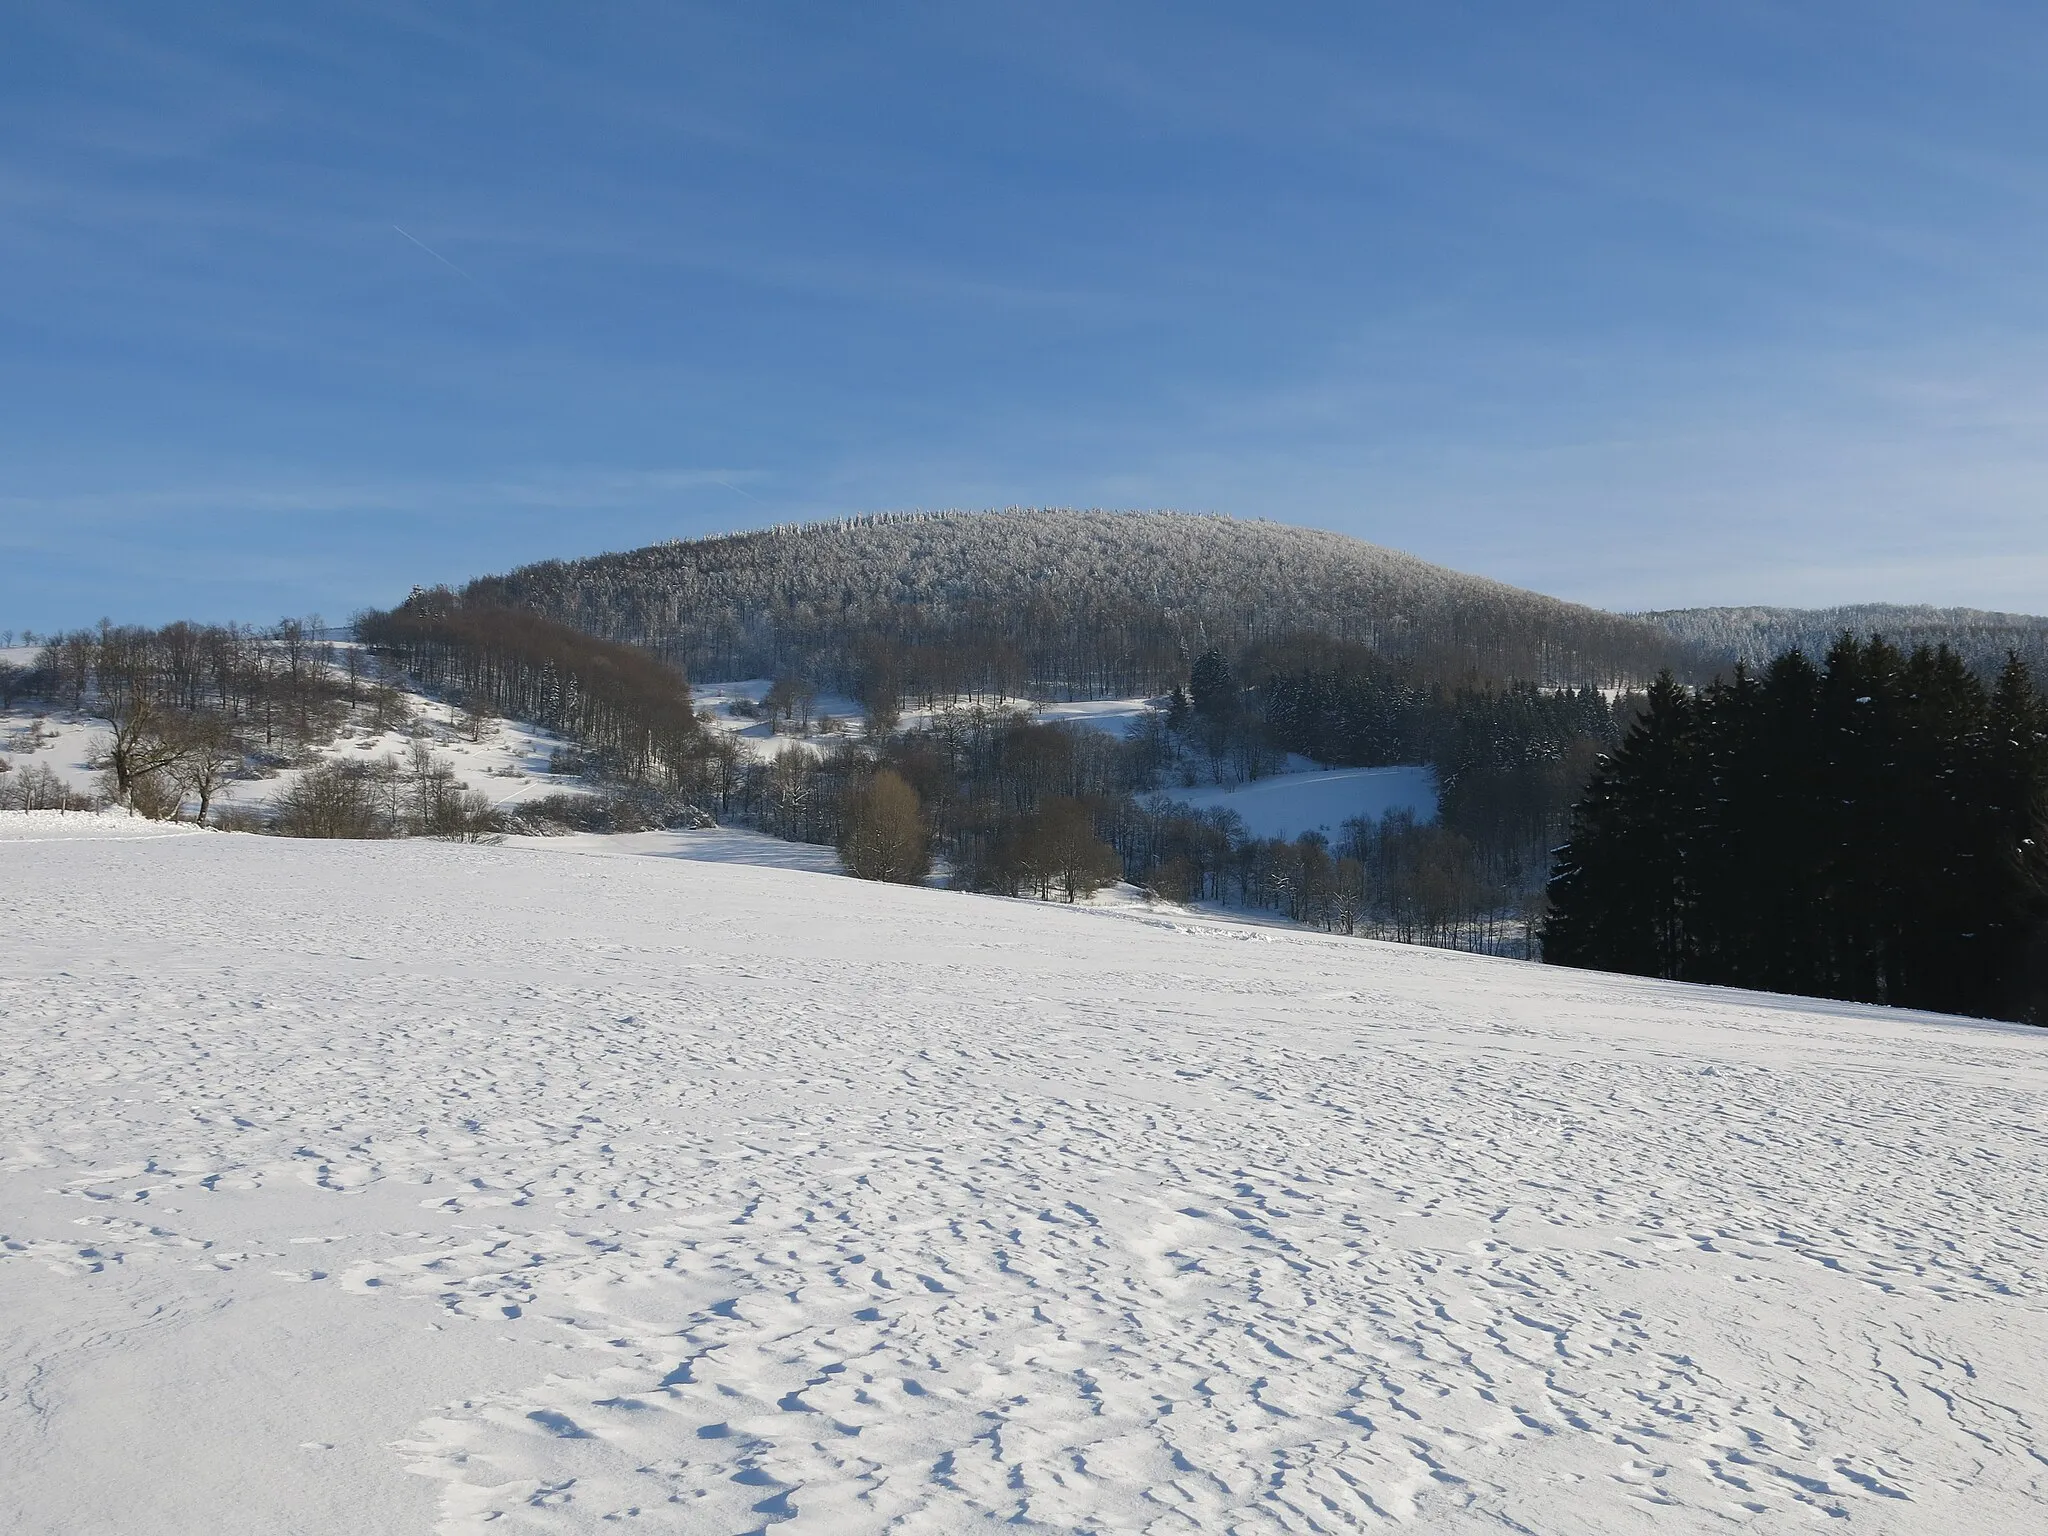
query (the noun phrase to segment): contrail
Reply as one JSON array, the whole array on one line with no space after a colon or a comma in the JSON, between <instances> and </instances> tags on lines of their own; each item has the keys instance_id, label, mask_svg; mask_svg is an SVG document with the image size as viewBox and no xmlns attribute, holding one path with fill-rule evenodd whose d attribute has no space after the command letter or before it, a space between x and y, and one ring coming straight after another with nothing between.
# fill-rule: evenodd
<instances>
[{"instance_id":1,"label":"contrail","mask_svg":"<svg viewBox=\"0 0 2048 1536\"><path fill-rule=\"evenodd\" d=\"M392 228L410 242L472 283L477 281L474 277L432 248L395 224Z\"/></svg>"},{"instance_id":2,"label":"contrail","mask_svg":"<svg viewBox=\"0 0 2048 1536\"><path fill-rule=\"evenodd\" d=\"M712 482L751 500L761 502L762 499L728 481L713 477Z\"/></svg>"}]
</instances>

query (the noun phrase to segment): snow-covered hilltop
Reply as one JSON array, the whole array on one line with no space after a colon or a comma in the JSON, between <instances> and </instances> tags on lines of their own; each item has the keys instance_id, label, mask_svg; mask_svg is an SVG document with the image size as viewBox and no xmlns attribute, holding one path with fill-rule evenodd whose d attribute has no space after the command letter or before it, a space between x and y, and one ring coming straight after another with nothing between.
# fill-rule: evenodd
<instances>
[{"instance_id":1,"label":"snow-covered hilltop","mask_svg":"<svg viewBox=\"0 0 2048 1536\"><path fill-rule=\"evenodd\" d=\"M466 603L528 608L591 633L654 647L700 680L806 673L819 682L852 683L876 646L898 652L889 664L906 672L932 671L940 686L993 686L1012 692L1029 685L1097 697L1163 692L1203 649L1313 633L1446 667L1546 682L1645 680L1678 650L1652 626L1447 569L1340 534L1261 521L1168 513L1015 509L883 516L768 529L570 561L548 561L468 584Z\"/></svg>"},{"instance_id":2,"label":"snow-covered hilltop","mask_svg":"<svg viewBox=\"0 0 2048 1536\"><path fill-rule=\"evenodd\" d=\"M2040 1033L1155 915L1066 909L777 870L435 842L312 842L193 832L146 840L0 841L0 1528L28 1531L954 1531L999 1524L1026 1531L1652 1530L2030 1530L2044 1508L2048 1298L2048 1037Z\"/></svg>"}]
</instances>

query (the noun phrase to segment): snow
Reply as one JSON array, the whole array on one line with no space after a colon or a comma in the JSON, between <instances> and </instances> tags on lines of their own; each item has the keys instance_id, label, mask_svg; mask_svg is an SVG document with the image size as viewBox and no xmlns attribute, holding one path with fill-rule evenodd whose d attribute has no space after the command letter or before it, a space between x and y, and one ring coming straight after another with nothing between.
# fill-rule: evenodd
<instances>
[{"instance_id":1,"label":"snow","mask_svg":"<svg viewBox=\"0 0 2048 1536\"><path fill-rule=\"evenodd\" d=\"M1034 705L1038 718L1048 723L1063 722L1098 730L1110 735L1127 738L1135 732L1140 721L1156 709L1156 701L1144 698L1092 700Z\"/></svg>"},{"instance_id":2,"label":"snow","mask_svg":"<svg viewBox=\"0 0 2048 1536\"><path fill-rule=\"evenodd\" d=\"M810 716L811 734L800 734L791 720L776 721L733 712L735 704L758 706L774 684L768 678L692 685L692 702L710 729L732 737L751 759L770 760L799 746L813 751L825 749L833 738L819 727L829 718L853 738L865 735L860 703L843 695L821 694L813 700Z\"/></svg>"},{"instance_id":3,"label":"snow","mask_svg":"<svg viewBox=\"0 0 2048 1536\"><path fill-rule=\"evenodd\" d=\"M690 858L564 856L564 844L327 843L214 833L0 844L0 1529L67 1532L746 1531L1341 1532L1405 1520L1434 1531L1791 1531L1839 1515L1852 1531L2018 1531L2040 1525L2048 1428L2048 1033L1585 973L1139 910L1074 910Z\"/></svg>"},{"instance_id":4,"label":"snow","mask_svg":"<svg viewBox=\"0 0 2048 1536\"><path fill-rule=\"evenodd\" d=\"M109 732L108 722L99 718L19 708L0 712L0 758L6 758L13 767L45 766L75 792L89 795L99 790L100 771L90 765L96 754L96 743Z\"/></svg>"},{"instance_id":5,"label":"snow","mask_svg":"<svg viewBox=\"0 0 2048 1536\"><path fill-rule=\"evenodd\" d=\"M1221 806L1239 814L1251 836L1293 838L1307 831L1319 831L1337 840L1345 820L1360 816L1376 821L1388 811L1410 811L1419 821L1433 820L1437 811L1434 773L1428 766L1401 766L1283 773L1230 786L1209 785L1159 790L1154 799L1180 802L1202 810Z\"/></svg>"},{"instance_id":6,"label":"snow","mask_svg":"<svg viewBox=\"0 0 2048 1536\"><path fill-rule=\"evenodd\" d=\"M205 833L206 829L187 823L154 822L123 810L71 812L55 811L0 811L0 843L67 841L82 839L137 840Z\"/></svg>"},{"instance_id":7,"label":"snow","mask_svg":"<svg viewBox=\"0 0 2048 1536\"><path fill-rule=\"evenodd\" d=\"M508 836L502 841L509 846L603 857L654 857L836 874L842 869L837 851L829 846L792 842L742 828L716 826L698 829L678 829L609 834L579 833L550 837Z\"/></svg>"},{"instance_id":8,"label":"snow","mask_svg":"<svg viewBox=\"0 0 2048 1536\"><path fill-rule=\"evenodd\" d=\"M740 740L756 756L772 756L802 742L819 747L830 740L814 730L817 722L831 717L853 736L864 736L862 705L850 696L822 693L812 705L813 734L807 737L797 734L786 720L777 731L768 721L733 712L735 702L757 707L773 685L767 678L692 685L693 704L710 717L707 724ZM950 703L928 708L906 702L900 713L903 728L929 728L939 716L953 710L981 708L993 713L1019 713L1045 722L1073 724L1122 738L1132 735L1142 717L1156 710L1159 701L1140 697L1045 703L1020 697L988 697L969 704Z\"/></svg>"}]
</instances>

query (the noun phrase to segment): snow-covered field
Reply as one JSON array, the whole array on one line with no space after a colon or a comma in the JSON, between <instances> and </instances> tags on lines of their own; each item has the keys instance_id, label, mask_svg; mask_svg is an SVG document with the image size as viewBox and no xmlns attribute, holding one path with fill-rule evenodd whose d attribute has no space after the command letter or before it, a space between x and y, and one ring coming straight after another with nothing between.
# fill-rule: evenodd
<instances>
[{"instance_id":1,"label":"snow-covered field","mask_svg":"<svg viewBox=\"0 0 2048 1536\"><path fill-rule=\"evenodd\" d=\"M635 833L595 834L580 833L549 837L509 836L503 839L505 845L549 852L608 857L654 857L836 874L843 868L836 849L822 845L792 842L743 828L714 826L705 828L659 830Z\"/></svg>"},{"instance_id":2,"label":"snow-covered field","mask_svg":"<svg viewBox=\"0 0 2048 1536\"><path fill-rule=\"evenodd\" d=\"M191 831L148 839L0 840L0 1530L28 1532L770 1531L1334 1532L1408 1521L1431 1531L1859 1530L2021 1532L2048 1522L2048 1033L1608 977L1161 914L1064 909L688 858L565 857L560 847L308 842Z\"/></svg>"},{"instance_id":3,"label":"snow-covered field","mask_svg":"<svg viewBox=\"0 0 2048 1536\"><path fill-rule=\"evenodd\" d=\"M1408 811L1420 822L1434 819L1438 807L1434 772L1426 766L1395 766L1288 772L1228 786L1211 785L1163 789L1154 797L1204 809L1220 807L1237 812L1251 836L1293 838L1317 830L1334 840L1341 837L1343 822L1359 816L1376 822L1389 811Z\"/></svg>"}]
</instances>

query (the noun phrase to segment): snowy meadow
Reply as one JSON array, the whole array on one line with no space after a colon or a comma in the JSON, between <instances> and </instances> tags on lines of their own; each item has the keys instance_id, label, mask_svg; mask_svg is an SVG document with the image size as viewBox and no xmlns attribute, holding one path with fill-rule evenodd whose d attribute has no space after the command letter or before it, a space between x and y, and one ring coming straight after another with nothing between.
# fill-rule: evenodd
<instances>
[{"instance_id":1,"label":"snowy meadow","mask_svg":"<svg viewBox=\"0 0 2048 1536\"><path fill-rule=\"evenodd\" d=\"M1632 1531L2033 1529L2048 1511L2048 1038L2041 1031L1602 975L1210 920L1166 907L1091 910L859 882L824 873L664 857L579 857L544 846L289 841L103 818L17 813L0 840L0 1528L26 1532L768 1531L1333 1532L1410 1522L1435 1530Z\"/></svg>"}]
</instances>

